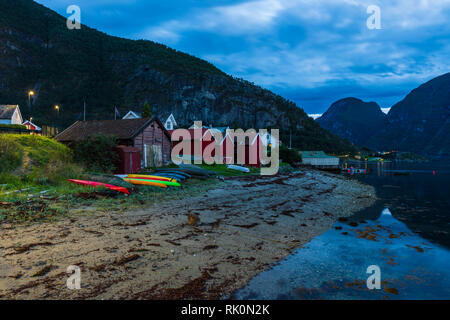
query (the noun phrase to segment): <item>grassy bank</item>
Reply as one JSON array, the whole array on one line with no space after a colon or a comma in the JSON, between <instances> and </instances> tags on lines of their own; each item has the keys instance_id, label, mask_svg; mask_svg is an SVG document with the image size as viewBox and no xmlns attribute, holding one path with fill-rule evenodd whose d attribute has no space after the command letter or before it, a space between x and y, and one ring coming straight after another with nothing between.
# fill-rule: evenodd
<instances>
[{"instance_id":1,"label":"grassy bank","mask_svg":"<svg viewBox=\"0 0 450 320\"><path fill-rule=\"evenodd\" d=\"M138 188L128 184L131 194L127 196L103 189L76 185L68 182L67 179L84 179L120 185L111 181L114 177L102 174L89 173L73 160L74 156L72 150L53 140L42 136L0 134L0 161L2 165L0 169L0 222L23 223L52 220L70 213L86 210L91 211L124 211L131 208L142 207L168 200L179 199L198 194L221 182L214 179L203 181L192 179L183 182L181 188L172 188L164 189L143 186Z\"/></svg>"},{"instance_id":2,"label":"grassy bank","mask_svg":"<svg viewBox=\"0 0 450 320\"><path fill-rule=\"evenodd\" d=\"M0 137L0 162L2 165L0 168L0 185L2 185L2 191L21 188L19 189L42 186L60 186L64 184L66 179L79 176L82 172L82 168L74 163L72 159L73 155L71 150L65 146L55 141L45 137L34 135L25 135L3 134Z\"/></svg>"},{"instance_id":3,"label":"grassy bank","mask_svg":"<svg viewBox=\"0 0 450 320\"><path fill-rule=\"evenodd\" d=\"M45 137L30 135L6 135L0 135L0 160L2 164L0 171L0 222L17 223L29 223L39 221L47 221L78 212L120 212L176 199L183 199L194 196L223 183L216 179L201 180L191 179L182 182L180 187L172 187L165 189L147 186L135 187L118 178L111 175L91 173L75 162L73 151L62 144ZM96 181L126 187L132 192L129 196L100 188L93 188L70 183L66 179L79 179ZM261 172L259 168L250 168L250 173L245 173L229 169L224 165L199 165L205 169L216 172L217 176L240 176L257 175ZM280 172L287 172L294 170L288 165L280 166Z\"/></svg>"}]
</instances>

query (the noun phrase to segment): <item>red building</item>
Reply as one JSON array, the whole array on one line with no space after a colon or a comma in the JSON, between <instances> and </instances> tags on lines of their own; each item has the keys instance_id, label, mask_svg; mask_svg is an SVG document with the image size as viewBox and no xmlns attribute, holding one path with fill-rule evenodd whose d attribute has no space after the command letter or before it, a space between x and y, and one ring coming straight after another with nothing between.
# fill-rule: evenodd
<instances>
[{"instance_id":1,"label":"red building","mask_svg":"<svg viewBox=\"0 0 450 320\"><path fill-rule=\"evenodd\" d=\"M28 128L26 129L33 131L37 134L41 133L42 131L42 129L38 126L33 123L29 120L26 121L22 124Z\"/></svg>"},{"instance_id":2,"label":"red building","mask_svg":"<svg viewBox=\"0 0 450 320\"><path fill-rule=\"evenodd\" d=\"M187 130L189 138L182 140L186 143L190 144L190 154L183 154L185 150L178 153L181 158L193 161L197 159L204 161L206 156L216 157L216 151L220 152L224 164L239 164L260 167L261 163L260 158L264 144L258 133L253 137L247 137L242 141L235 137L227 130L225 136L218 130L214 128L200 128L196 129L181 129ZM169 130L173 140L175 130ZM182 141L172 141L174 147ZM175 139L179 139L178 135ZM241 154L238 153L241 149Z\"/></svg>"},{"instance_id":3,"label":"red building","mask_svg":"<svg viewBox=\"0 0 450 320\"><path fill-rule=\"evenodd\" d=\"M134 147L140 150L143 167L161 166L167 164L171 161L171 146L170 135L158 118L154 117L150 119L146 118L119 120L108 120L78 121L55 137L56 140L66 144L71 145L92 135L103 135L115 137L120 145Z\"/></svg>"}]
</instances>

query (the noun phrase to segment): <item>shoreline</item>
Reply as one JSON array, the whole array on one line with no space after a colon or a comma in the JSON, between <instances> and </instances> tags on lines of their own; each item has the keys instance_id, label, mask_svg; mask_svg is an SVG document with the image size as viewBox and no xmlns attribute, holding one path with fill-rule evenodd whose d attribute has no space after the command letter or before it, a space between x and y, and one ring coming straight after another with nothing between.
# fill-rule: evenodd
<instances>
[{"instance_id":1,"label":"shoreline","mask_svg":"<svg viewBox=\"0 0 450 320\"><path fill-rule=\"evenodd\" d=\"M2 236L0 243L0 254L3 258L0 267L0 299L221 299L247 284L255 275L270 268L295 250L330 228L339 217L349 216L374 203L376 195L373 187L337 175L311 170L302 170L293 174L271 177L253 176L234 178L226 178L225 182L208 191L196 196L158 204L144 209L130 210L123 214L103 213L77 214L53 223L44 223L7 229L0 225ZM81 290L69 290L66 286L67 275L66 270L69 265L78 265L81 269ZM188 225L188 211L200 218L196 226Z\"/></svg>"}]
</instances>

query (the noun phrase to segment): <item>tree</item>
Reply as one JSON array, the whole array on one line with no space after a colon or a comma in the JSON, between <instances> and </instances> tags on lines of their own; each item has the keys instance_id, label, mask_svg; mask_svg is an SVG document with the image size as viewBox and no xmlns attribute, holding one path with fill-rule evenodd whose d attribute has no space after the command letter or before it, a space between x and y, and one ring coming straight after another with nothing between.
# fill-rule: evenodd
<instances>
[{"instance_id":1,"label":"tree","mask_svg":"<svg viewBox=\"0 0 450 320\"><path fill-rule=\"evenodd\" d=\"M147 100L144 105L142 114L142 118L151 118L152 115L149 103L148 102Z\"/></svg>"}]
</instances>

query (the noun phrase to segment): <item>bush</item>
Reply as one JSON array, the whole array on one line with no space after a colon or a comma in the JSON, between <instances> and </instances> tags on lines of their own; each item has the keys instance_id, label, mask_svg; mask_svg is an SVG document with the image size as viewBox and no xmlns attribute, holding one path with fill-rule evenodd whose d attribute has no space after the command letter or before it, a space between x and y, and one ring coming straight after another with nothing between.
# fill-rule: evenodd
<instances>
[{"instance_id":1,"label":"bush","mask_svg":"<svg viewBox=\"0 0 450 320\"><path fill-rule=\"evenodd\" d=\"M17 124L0 124L0 128L5 128L16 129L27 130L27 127L25 125Z\"/></svg>"},{"instance_id":2,"label":"bush","mask_svg":"<svg viewBox=\"0 0 450 320\"><path fill-rule=\"evenodd\" d=\"M283 162L287 163L293 166L297 164L302 162L302 158L298 151L295 149L290 149L287 147L282 145L279 150L280 158Z\"/></svg>"},{"instance_id":3,"label":"bush","mask_svg":"<svg viewBox=\"0 0 450 320\"><path fill-rule=\"evenodd\" d=\"M85 166L88 170L93 171L109 173L114 171L118 160L118 154L112 149L117 146L117 141L114 137L102 135L94 135L86 138L86 139L79 141L76 145L74 150L75 156L75 161Z\"/></svg>"}]
</instances>

